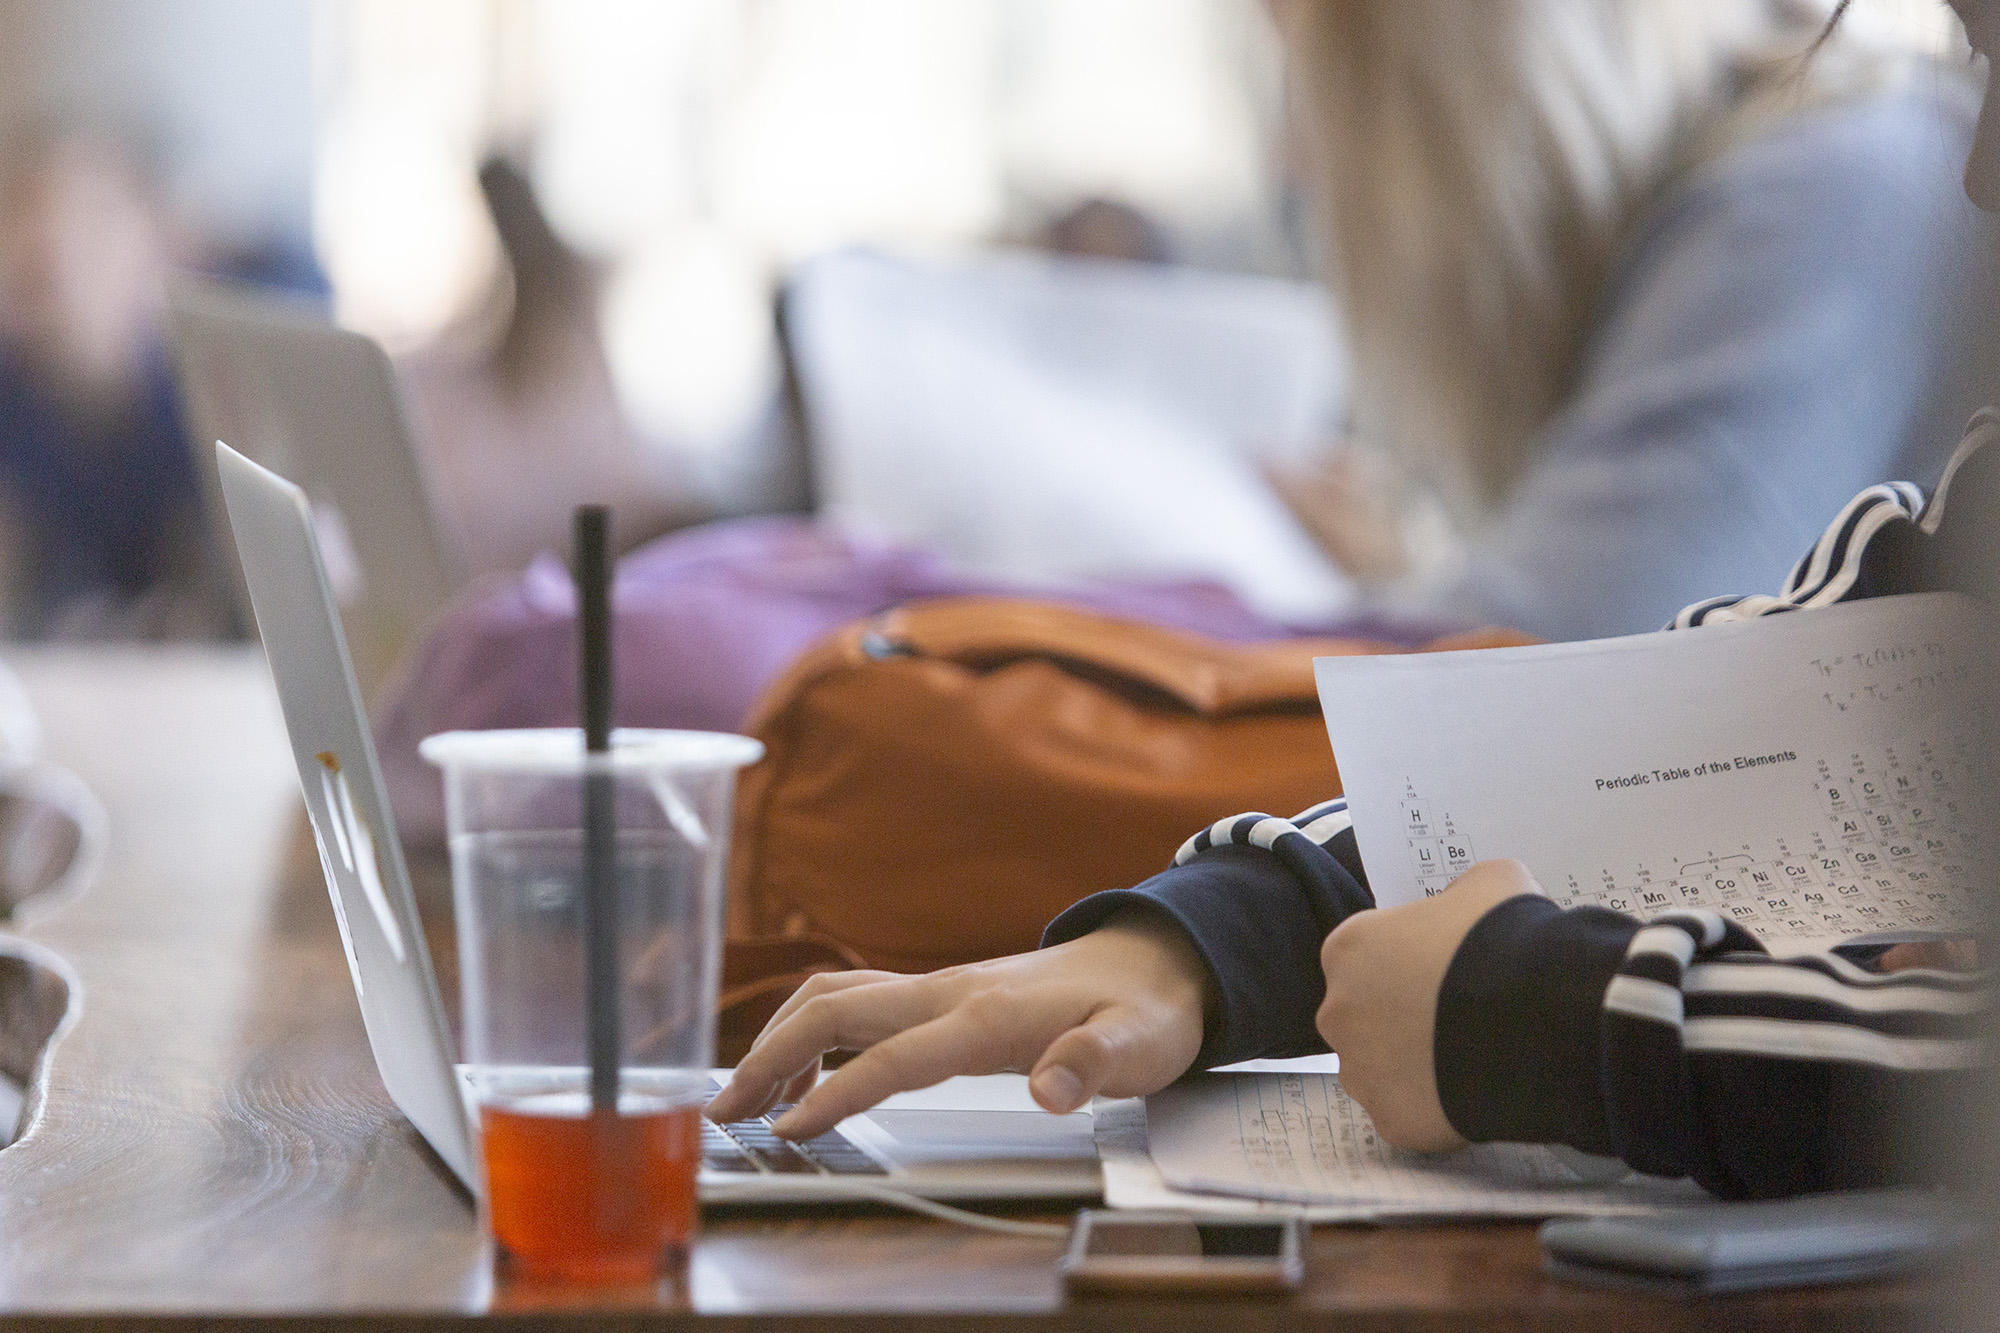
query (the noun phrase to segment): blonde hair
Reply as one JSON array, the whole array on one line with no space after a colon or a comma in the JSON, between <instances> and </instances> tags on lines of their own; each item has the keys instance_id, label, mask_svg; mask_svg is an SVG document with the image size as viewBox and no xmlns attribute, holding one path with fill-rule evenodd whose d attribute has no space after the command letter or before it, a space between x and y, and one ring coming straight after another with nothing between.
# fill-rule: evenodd
<instances>
[{"instance_id":1,"label":"blonde hair","mask_svg":"<svg viewBox=\"0 0 2000 1333\"><path fill-rule=\"evenodd\" d=\"M1357 438L1385 449L1438 493L1461 526L1475 529L1496 509L1530 461L1543 429L1572 388L1592 315L1636 217L1681 166L1745 131L1745 114L1816 97L1805 81L1852 90L1855 62L1832 59L1823 78L1801 67L1829 6L1768 0L1299 0L1280 9L1303 136L1327 230L1329 277L1341 300L1354 358L1353 426Z\"/></svg>"}]
</instances>

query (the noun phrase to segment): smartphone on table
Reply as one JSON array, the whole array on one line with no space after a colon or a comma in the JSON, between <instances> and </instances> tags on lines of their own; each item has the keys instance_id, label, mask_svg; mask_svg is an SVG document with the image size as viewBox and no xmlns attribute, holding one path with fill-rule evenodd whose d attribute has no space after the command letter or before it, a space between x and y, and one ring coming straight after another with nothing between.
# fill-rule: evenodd
<instances>
[{"instance_id":1,"label":"smartphone on table","mask_svg":"<svg viewBox=\"0 0 2000 1333\"><path fill-rule=\"evenodd\" d=\"M1069 1246L1058 1266L1068 1291L1079 1294L1150 1294L1284 1295L1298 1288L1303 1279L1304 1222L1297 1216L1269 1219L1206 1218L1198 1215L1088 1209L1080 1211L1072 1227Z\"/></svg>"}]
</instances>

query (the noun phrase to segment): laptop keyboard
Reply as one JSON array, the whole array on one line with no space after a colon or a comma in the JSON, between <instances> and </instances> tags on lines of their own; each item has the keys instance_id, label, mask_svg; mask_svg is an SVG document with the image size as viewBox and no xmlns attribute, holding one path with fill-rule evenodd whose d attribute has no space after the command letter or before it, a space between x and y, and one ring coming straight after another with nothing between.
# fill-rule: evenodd
<instances>
[{"instance_id":1,"label":"laptop keyboard","mask_svg":"<svg viewBox=\"0 0 2000 1333\"><path fill-rule=\"evenodd\" d=\"M771 1128L773 1119L791 1108L780 1104L762 1118L719 1125L703 1120L703 1169L732 1174L879 1176L888 1174L883 1167L836 1131L796 1143L779 1138Z\"/></svg>"}]
</instances>

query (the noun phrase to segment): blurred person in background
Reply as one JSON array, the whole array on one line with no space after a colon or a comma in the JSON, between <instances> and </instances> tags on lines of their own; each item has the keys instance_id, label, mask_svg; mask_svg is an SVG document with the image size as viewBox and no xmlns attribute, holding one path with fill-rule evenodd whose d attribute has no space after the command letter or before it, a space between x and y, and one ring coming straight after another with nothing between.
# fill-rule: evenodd
<instances>
[{"instance_id":1,"label":"blurred person in background","mask_svg":"<svg viewBox=\"0 0 2000 1333\"><path fill-rule=\"evenodd\" d=\"M112 134L41 128L0 144L0 593L6 632L16 636L159 636L211 630L198 589L203 550L200 484L180 421L160 329L161 282L169 246L163 215L140 155Z\"/></svg>"},{"instance_id":2,"label":"blurred person in background","mask_svg":"<svg viewBox=\"0 0 2000 1333\"><path fill-rule=\"evenodd\" d=\"M1110 259L1129 262L1170 263L1175 259L1164 229L1140 207L1121 200L1093 196L1066 209L1048 222L1037 241L1040 247L1052 253L1074 257Z\"/></svg>"},{"instance_id":3,"label":"blurred person in background","mask_svg":"<svg viewBox=\"0 0 2000 1333\"><path fill-rule=\"evenodd\" d=\"M1961 62L1920 56L1850 21L1807 61L1830 7L1822 0L1271 0L1284 43L1302 175L1318 197L1328 276L1351 355L1352 437L1395 470L1386 482L1346 460L1325 471L1278 475L1295 509L1375 596L1346 617L1309 628L1417 642L1443 630L1498 623L1560 640L1651 630L1697 598L1776 589L1826 518L1864 486L1896 477L1934 484L1964 420L1984 399L1996 358L1994 228L1962 197L1957 174L1973 130L1977 79ZM464 521L489 524L488 569L561 547L560 516L590 461L630 457L589 310L587 273L547 284L516 279L521 346L561 349L514 361L506 351L413 387ZM735 726L778 668L820 632L912 597L1005 588L946 568L920 582L878 578L872 555L826 530L768 526L674 538L638 578L667 601L692 665L673 672L706 683L699 700L662 692L652 725ZM476 691L533 597L471 601L444 628L392 712L410 773L433 790L413 742L447 726L527 725L555 704L518 690ZM1108 576L1057 593L1044 581L1017 588L1226 638L1277 638L1301 629L1224 595L1142 598L1144 580ZM1156 244L1145 216L1093 204L1048 230L1042 243L1074 253L1145 255ZM1402 486L1450 506L1458 559L1411 577L1402 516L1438 507L1382 500ZM493 208L504 247L524 274L561 243ZM481 501L483 476L498 496L543 501L543 533L503 521L512 502ZM813 618L766 610L795 605L809 549ZM757 642L758 655L724 662L710 644ZM933 551L897 548L912 563L937 561Z\"/></svg>"},{"instance_id":4,"label":"blurred person in background","mask_svg":"<svg viewBox=\"0 0 2000 1333\"><path fill-rule=\"evenodd\" d=\"M1189 1071L1250 1058L1338 1050L1342 1082L1389 1144L1427 1152L1478 1142L1560 1142L1665 1177L1689 1176L1720 1197L1755 1197L1940 1179L1968 1186L1967 1162L1993 1159L1977 1109L1989 1086L1992 971L1974 971L1991 943L1933 939L1776 959L1716 913L1668 912L1650 924L1600 907L1556 908L1519 861L1482 861L1433 898L1376 910L1343 801L1288 821L1263 815L1226 817L1189 840L1173 867L1134 889L1092 895L1051 923L1041 951L916 977L853 971L815 976L776 1015L708 1113L732 1121L796 1099L774 1126L785 1137L807 1138L892 1093L960 1074L1021 1070L1044 1108L1068 1113L1097 1095L1148 1095ZM1949 485L1951 524L1938 487L1934 530L1908 523L1880 543L1837 520L1817 547L1825 598L1798 591L1784 610L1950 581L1986 593L1994 587L1991 515L2000 484L2000 415L1982 410L1964 434ZM1983 113L1955 121L1953 174L1980 206L2000 212L2000 87L1987 88ZM1910 367L1908 340L1922 341L1930 325L1886 319L1880 338L1815 367L1822 394L1853 413L1848 382ZM1930 198L1941 137L1935 120L1888 134L1874 156L1885 221L1894 221L1890 185ZM1665 373L1630 385L1624 395L1667 424L1727 407L1728 393L1681 403ZM1815 463L1841 464L1830 443L1807 434L1798 474L1746 478L1786 506L1816 495ZM1736 362L1786 356L1786 345L1737 337L1686 346L1727 386ZM2000 0L1952 0L1976 49L1990 61L2000 48ZM1936 262L1937 233L1879 234L1890 273ZM1433 15L1429 40L1447 45L1525 0ZM1777 206L1816 183L1810 155L1761 179ZM1835 273L1821 275L1833 311L1799 300L1829 324L1862 297ZM1666 13L1639 0L1564 1L1566 15ZM1988 247L1956 249L1959 285L1984 294ZM1475 496L1493 459L1466 457L1459 485ZM1714 279L1759 292L1773 276L1750 268ZM860 1048L865 1052L817 1083L824 1052ZM1809 239L1840 255L1838 216ZM1531 414L1504 385L1489 412ZM1300 54L1319 52L1311 25L1290 29ZM1756 196L1731 192L1723 200L1757 217ZM1706 265L1682 280L1696 294L1709 290ZM1978 827L1968 830L1983 871L1992 868ZM1774 205L1763 228L1802 221ZM1699 1043L1683 1018L1711 1020ZM1758 329L1768 312L1754 310L1736 322ZM1675 467L1669 480L1696 481L1700 470ZM1992 716L1961 719L1975 737ZM1790 261L1810 273L1818 250ZM1712 265L1736 251L1702 251Z\"/></svg>"},{"instance_id":5,"label":"blurred person in background","mask_svg":"<svg viewBox=\"0 0 2000 1333\"><path fill-rule=\"evenodd\" d=\"M1805 63L1828 6L1791 0L1512 0L1466 7L1446 0L1285 0L1273 6L1287 45L1310 176L1325 221L1327 266L1353 351L1352 433L1363 449L1319 469L1278 473L1278 488L1330 555L1399 611L1512 625L1558 639L1646 631L1698 596L1772 588L1848 495L1889 477L1932 483L1995 368L1993 231L1956 188L1975 117L1972 74L1877 41L1851 21ZM1457 560L1427 578L1411 578L1393 504L1364 460L1372 453L1443 500L1461 542Z\"/></svg>"},{"instance_id":6,"label":"blurred person in background","mask_svg":"<svg viewBox=\"0 0 2000 1333\"><path fill-rule=\"evenodd\" d=\"M597 273L554 232L526 174L504 155L483 162L478 182L505 260L507 284L494 301L501 314L442 342L400 364L446 515L473 572L516 571L543 551L567 549L569 514L580 503L616 498L619 544L625 549L708 516L689 481L668 475L646 455L618 403L597 320Z\"/></svg>"}]
</instances>

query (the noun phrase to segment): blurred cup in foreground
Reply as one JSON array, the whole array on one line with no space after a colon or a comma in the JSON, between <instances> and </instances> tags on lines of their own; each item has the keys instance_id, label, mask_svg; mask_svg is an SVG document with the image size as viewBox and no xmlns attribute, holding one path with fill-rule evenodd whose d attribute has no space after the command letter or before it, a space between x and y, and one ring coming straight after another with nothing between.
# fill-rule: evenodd
<instances>
[{"instance_id":1,"label":"blurred cup in foreground","mask_svg":"<svg viewBox=\"0 0 2000 1333\"><path fill-rule=\"evenodd\" d=\"M443 770L455 898L464 1045L478 1104L486 1183L484 1214L502 1269L522 1276L596 1282L644 1281L687 1244L696 1228L695 1174L700 1160L701 1110L711 1091L724 870L736 771L763 754L756 740L720 733L620 730L606 754L586 756L580 730L452 732L424 739L421 755ZM587 779L613 787L616 831L615 1108L592 1096L586 922L584 795Z\"/></svg>"}]
</instances>

